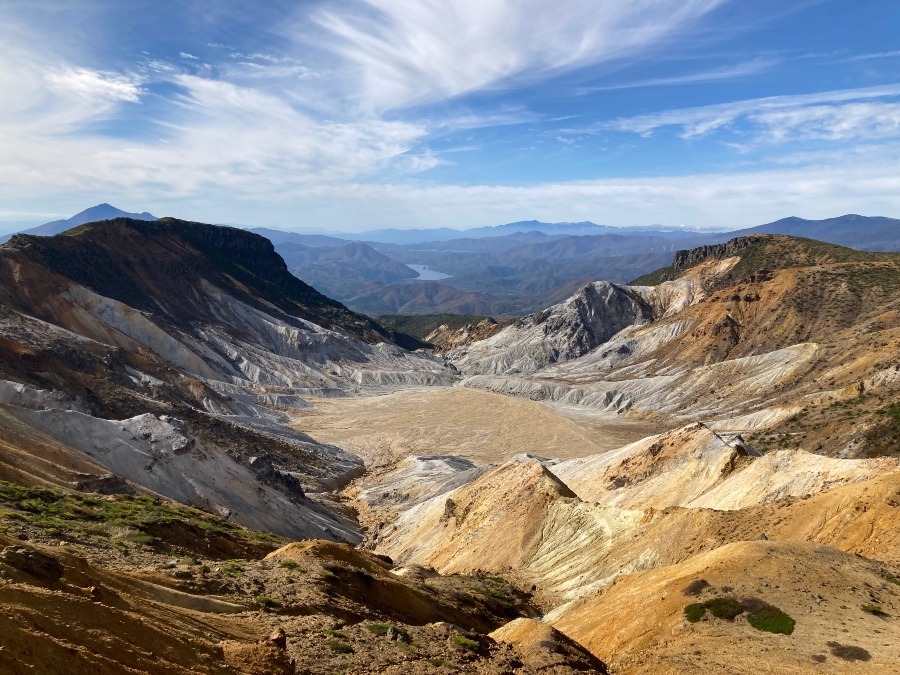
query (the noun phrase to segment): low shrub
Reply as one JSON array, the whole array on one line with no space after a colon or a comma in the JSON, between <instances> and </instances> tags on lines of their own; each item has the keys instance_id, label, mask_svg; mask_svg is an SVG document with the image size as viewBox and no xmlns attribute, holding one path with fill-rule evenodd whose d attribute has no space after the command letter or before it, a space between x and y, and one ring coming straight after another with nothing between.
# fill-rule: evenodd
<instances>
[{"instance_id":1,"label":"low shrub","mask_svg":"<svg viewBox=\"0 0 900 675\"><path fill-rule=\"evenodd\" d=\"M452 663L442 659L436 658L432 658L427 660L429 664L439 667L444 667L455 670L459 667Z\"/></svg>"},{"instance_id":2,"label":"low shrub","mask_svg":"<svg viewBox=\"0 0 900 675\"><path fill-rule=\"evenodd\" d=\"M693 603L688 605L684 609L684 615L688 622L695 623L702 619L706 612L705 604L699 603Z\"/></svg>"},{"instance_id":3,"label":"low shrub","mask_svg":"<svg viewBox=\"0 0 900 675\"><path fill-rule=\"evenodd\" d=\"M348 643L335 639L326 641L326 645L332 652L340 654L346 654L353 653L353 648Z\"/></svg>"},{"instance_id":4,"label":"low shrub","mask_svg":"<svg viewBox=\"0 0 900 675\"><path fill-rule=\"evenodd\" d=\"M705 602L704 605L715 617L731 621L745 610L736 599L729 597L717 597Z\"/></svg>"},{"instance_id":5,"label":"low shrub","mask_svg":"<svg viewBox=\"0 0 900 675\"><path fill-rule=\"evenodd\" d=\"M795 620L781 610L771 605L766 605L752 612L747 615L747 620L750 625L756 629L765 632L788 635L792 634L795 626Z\"/></svg>"},{"instance_id":6,"label":"low shrub","mask_svg":"<svg viewBox=\"0 0 900 675\"><path fill-rule=\"evenodd\" d=\"M746 598L740 601L730 597L716 597L701 603L694 603L687 605L684 609L684 615L687 621L695 623L701 620L707 611L717 618L732 621L742 613L746 613L748 623L756 629L765 632L789 635L793 632L795 625L795 620L778 608L756 598Z\"/></svg>"},{"instance_id":7,"label":"low shrub","mask_svg":"<svg viewBox=\"0 0 900 675\"><path fill-rule=\"evenodd\" d=\"M479 642L473 640L461 635L455 635L452 640L453 644L467 650L472 651L477 651L480 646Z\"/></svg>"}]
</instances>

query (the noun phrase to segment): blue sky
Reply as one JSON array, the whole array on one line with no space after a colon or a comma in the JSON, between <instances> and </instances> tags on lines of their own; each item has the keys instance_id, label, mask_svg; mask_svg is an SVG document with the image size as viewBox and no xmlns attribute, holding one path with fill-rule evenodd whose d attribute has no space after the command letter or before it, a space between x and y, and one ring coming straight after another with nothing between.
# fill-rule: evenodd
<instances>
[{"instance_id":1,"label":"blue sky","mask_svg":"<svg viewBox=\"0 0 900 675\"><path fill-rule=\"evenodd\" d=\"M470 227L532 218L554 221L592 220L604 224L737 228L792 215L816 218L851 212L900 217L900 6L896 0L591 0L346 0L251 3L232 1L0 0L0 222L42 221L71 214L97 202L209 222L350 231L379 227Z\"/></svg>"}]
</instances>

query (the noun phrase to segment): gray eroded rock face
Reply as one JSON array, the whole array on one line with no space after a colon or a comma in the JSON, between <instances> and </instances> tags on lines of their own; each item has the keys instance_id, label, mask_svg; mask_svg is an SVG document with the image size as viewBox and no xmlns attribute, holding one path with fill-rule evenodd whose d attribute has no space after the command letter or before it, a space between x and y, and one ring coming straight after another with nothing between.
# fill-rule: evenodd
<instances>
[{"instance_id":1,"label":"gray eroded rock face","mask_svg":"<svg viewBox=\"0 0 900 675\"><path fill-rule=\"evenodd\" d=\"M99 418L75 411L55 409L36 410L10 407L9 411L35 429L87 455L112 472L167 497L230 518L250 528L264 530L295 538L324 538L355 543L361 539L356 524L306 496L297 476L276 466L265 456L254 457L243 463L225 449L198 441L184 422L173 417L145 414L119 421ZM361 464L353 464L357 457L326 446L316 446L313 451L332 474L347 466L361 470Z\"/></svg>"},{"instance_id":2,"label":"gray eroded rock face","mask_svg":"<svg viewBox=\"0 0 900 675\"><path fill-rule=\"evenodd\" d=\"M532 373L554 363L567 361L587 354L625 328L650 322L654 316L646 301L628 287L603 281L598 281L586 285L564 302L523 318L490 338L452 351L449 355L454 364L466 375Z\"/></svg>"}]
</instances>

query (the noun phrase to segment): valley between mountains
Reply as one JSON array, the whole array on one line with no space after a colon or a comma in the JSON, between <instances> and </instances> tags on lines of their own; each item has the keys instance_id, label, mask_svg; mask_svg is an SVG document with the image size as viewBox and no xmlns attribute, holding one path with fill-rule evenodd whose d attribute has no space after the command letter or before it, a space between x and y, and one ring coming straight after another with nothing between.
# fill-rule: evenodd
<instances>
[{"instance_id":1,"label":"valley between mountains","mask_svg":"<svg viewBox=\"0 0 900 675\"><path fill-rule=\"evenodd\" d=\"M52 237L17 235L0 247L0 664L2 672L137 673L575 673L893 673L900 653L900 254L862 251L780 234L750 234L672 254L672 264L625 284L597 279L579 286L566 300L509 323L442 327L432 346L349 309L293 276L269 240L251 232L171 219L116 219L82 225Z\"/></svg>"}]
</instances>

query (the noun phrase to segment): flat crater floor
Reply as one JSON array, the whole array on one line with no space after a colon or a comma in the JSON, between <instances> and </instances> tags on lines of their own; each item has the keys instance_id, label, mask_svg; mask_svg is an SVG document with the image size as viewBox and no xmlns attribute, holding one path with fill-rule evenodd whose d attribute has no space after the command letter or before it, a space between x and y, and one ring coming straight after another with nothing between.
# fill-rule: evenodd
<instances>
[{"instance_id":1,"label":"flat crater floor","mask_svg":"<svg viewBox=\"0 0 900 675\"><path fill-rule=\"evenodd\" d=\"M463 387L419 389L377 396L339 399L310 399L316 409L295 414L294 427L321 442L331 443L362 456L370 468L392 465L410 455L452 455L465 458L479 465L503 462L520 453L566 459L601 453L668 429L671 425L578 409L572 409Z\"/></svg>"}]
</instances>

